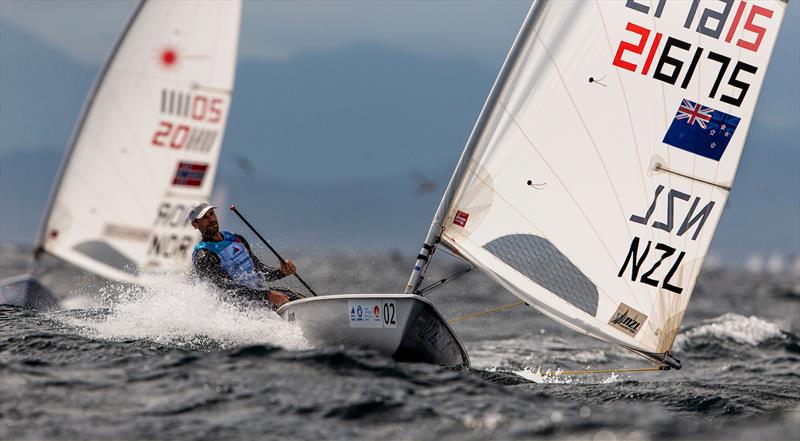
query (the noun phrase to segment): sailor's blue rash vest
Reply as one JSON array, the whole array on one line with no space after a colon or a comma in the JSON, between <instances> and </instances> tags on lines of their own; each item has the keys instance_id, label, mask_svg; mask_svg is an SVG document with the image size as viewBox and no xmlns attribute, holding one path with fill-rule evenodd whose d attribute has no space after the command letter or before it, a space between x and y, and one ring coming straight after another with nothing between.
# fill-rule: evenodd
<instances>
[{"instance_id":1,"label":"sailor's blue rash vest","mask_svg":"<svg viewBox=\"0 0 800 441\"><path fill-rule=\"evenodd\" d=\"M212 242L200 241L194 248L192 257L195 262L199 250L207 250L213 252L220 257L222 270L236 283L242 286L254 289L262 290L267 288L262 276L256 270L254 262L244 243L234 234L227 231L222 231L223 240L218 242Z\"/></svg>"}]
</instances>

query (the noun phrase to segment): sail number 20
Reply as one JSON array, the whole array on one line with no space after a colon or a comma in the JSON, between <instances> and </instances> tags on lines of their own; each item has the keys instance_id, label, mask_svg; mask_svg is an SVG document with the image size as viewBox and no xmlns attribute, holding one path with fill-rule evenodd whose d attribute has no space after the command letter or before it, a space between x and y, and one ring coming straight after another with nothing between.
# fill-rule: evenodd
<instances>
[{"instance_id":1,"label":"sail number 20","mask_svg":"<svg viewBox=\"0 0 800 441\"><path fill-rule=\"evenodd\" d=\"M151 145L155 147L166 147L188 151L203 153L210 152L218 138L218 131L215 126L223 122L224 102L222 98L173 90L163 89L161 92L160 111L164 119L160 120L156 129L151 138ZM180 122L175 120L184 120Z\"/></svg>"},{"instance_id":2,"label":"sail number 20","mask_svg":"<svg viewBox=\"0 0 800 441\"><path fill-rule=\"evenodd\" d=\"M218 133L216 129L209 129L190 126L186 124L176 124L169 121L161 120L151 139L151 144L156 147L163 147L167 146L173 149L183 149L188 151L209 152L212 148L217 138Z\"/></svg>"}]
</instances>

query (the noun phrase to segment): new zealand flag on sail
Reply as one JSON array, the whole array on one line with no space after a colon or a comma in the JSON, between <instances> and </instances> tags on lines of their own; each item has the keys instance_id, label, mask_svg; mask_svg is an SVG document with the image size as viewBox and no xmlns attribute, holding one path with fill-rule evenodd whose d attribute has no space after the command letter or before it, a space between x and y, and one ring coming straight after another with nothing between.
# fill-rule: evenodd
<instances>
[{"instance_id":1,"label":"new zealand flag on sail","mask_svg":"<svg viewBox=\"0 0 800 441\"><path fill-rule=\"evenodd\" d=\"M667 144L678 148L716 161L720 160L741 118L683 99L673 120L663 140Z\"/></svg>"}]
</instances>

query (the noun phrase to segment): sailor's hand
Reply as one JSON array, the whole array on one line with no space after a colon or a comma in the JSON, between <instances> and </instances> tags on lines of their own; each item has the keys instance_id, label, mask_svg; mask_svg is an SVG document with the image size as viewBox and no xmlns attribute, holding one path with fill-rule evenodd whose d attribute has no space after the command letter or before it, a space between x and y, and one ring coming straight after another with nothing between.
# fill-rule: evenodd
<instances>
[{"instance_id":1,"label":"sailor's hand","mask_svg":"<svg viewBox=\"0 0 800 441\"><path fill-rule=\"evenodd\" d=\"M267 294L267 300L273 307L277 308L290 301L289 297L283 293L278 291L270 290Z\"/></svg>"},{"instance_id":2,"label":"sailor's hand","mask_svg":"<svg viewBox=\"0 0 800 441\"><path fill-rule=\"evenodd\" d=\"M284 276L284 277L292 275L296 273L297 271L295 264L290 260L285 261L281 263L281 267L280 269Z\"/></svg>"}]
</instances>

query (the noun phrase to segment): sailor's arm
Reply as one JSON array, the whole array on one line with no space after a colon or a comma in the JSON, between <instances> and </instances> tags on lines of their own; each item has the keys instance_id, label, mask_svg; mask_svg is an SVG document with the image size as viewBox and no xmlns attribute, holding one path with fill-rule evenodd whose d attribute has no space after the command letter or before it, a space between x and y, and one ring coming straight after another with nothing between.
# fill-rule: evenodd
<instances>
[{"instance_id":1,"label":"sailor's arm","mask_svg":"<svg viewBox=\"0 0 800 441\"><path fill-rule=\"evenodd\" d=\"M236 236L240 239L246 248L252 259L256 270L263 274L265 281L274 281L296 273L296 267L291 260L287 260L281 264L281 268L278 269L270 267L262 263L252 251L248 242L243 236L237 234Z\"/></svg>"},{"instance_id":2,"label":"sailor's arm","mask_svg":"<svg viewBox=\"0 0 800 441\"><path fill-rule=\"evenodd\" d=\"M275 309L290 300L286 295L280 292L259 290L240 285L232 280L228 274L222 269L221 260L217 254L206 250L199 250L193 259L193 268L195 275L201 279L212 283L222 289L230 292L239 298L257 302L264 302L265 300Z\"/></svg>"}]
</instances>

